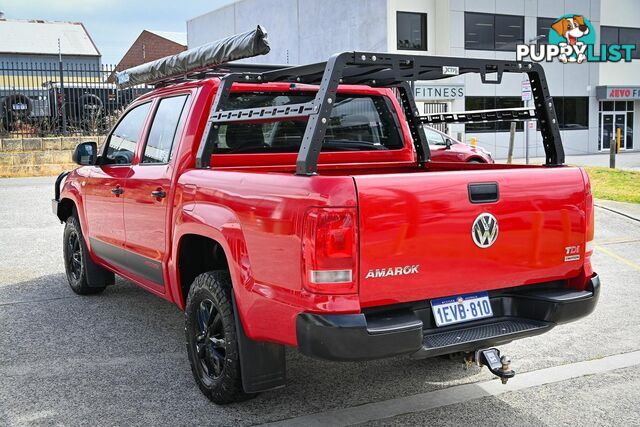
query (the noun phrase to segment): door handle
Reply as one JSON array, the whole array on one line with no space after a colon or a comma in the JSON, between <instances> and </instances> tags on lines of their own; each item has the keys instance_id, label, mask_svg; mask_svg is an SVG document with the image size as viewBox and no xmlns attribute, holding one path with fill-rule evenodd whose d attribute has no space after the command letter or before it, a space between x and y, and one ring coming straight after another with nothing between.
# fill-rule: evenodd
<instances>
[{"instance_id":1,"label":"door handle","mask_svg":"<svg viewBox=\"0 0 640 427\"><path fill-rule=\"evenodd\" d=\"M151 196L155 198L165 198L166 196L166 192L165 192L161 189L156 190L151 192Z\"/></svg>"},{"instance_id":2,"label":"door handle","mask_svg":"<svg viewBox=\"0 0 640 427\"><path fill-rule=\"evenodd\" d=\"M111 191L114 195L118 196L124 193L124 189L118 186L113 188L112 187Z\"/></svg>"}]
</instances>

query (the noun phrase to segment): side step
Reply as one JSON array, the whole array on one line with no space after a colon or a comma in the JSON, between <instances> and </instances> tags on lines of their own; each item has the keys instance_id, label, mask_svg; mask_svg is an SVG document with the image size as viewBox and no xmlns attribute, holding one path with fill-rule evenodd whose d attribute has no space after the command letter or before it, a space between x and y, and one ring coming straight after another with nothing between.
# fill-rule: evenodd
<instances>
[{"instance_id":1,"label":"side step","mask_svg":"<svg viewBox=\"0 0 640 427\"><path fill-rule=\"evenodd\" d=\"M501 319L495 319L490 323L485 323L472 326L462 326L457 324L455 328L441 331L434 329L424 330L423 347L411 356L416 359L430 357L462 351L474 351L480 348L493 346L506 343L518 338L537 335L546 332L555 325L551 323L519 318L505 318Z\"/></svg>"}]
</instances>

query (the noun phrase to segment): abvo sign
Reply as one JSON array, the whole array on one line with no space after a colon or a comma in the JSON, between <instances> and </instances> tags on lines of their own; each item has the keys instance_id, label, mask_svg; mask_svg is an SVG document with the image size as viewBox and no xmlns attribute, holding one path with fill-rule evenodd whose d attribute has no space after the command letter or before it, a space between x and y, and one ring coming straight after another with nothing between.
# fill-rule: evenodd
<instances>
[{"instance_id":1,"label":"abvo sign","mask_svg":"<svg viewBox=\"0 0 640 427\"><path fill-rule=\"evenodd\" d=\"M627 88L611 88L608 94L608 98L623 98L627 99L640 97L640 89L634 88L635 89Z\"/></svg>"}]
</instances>

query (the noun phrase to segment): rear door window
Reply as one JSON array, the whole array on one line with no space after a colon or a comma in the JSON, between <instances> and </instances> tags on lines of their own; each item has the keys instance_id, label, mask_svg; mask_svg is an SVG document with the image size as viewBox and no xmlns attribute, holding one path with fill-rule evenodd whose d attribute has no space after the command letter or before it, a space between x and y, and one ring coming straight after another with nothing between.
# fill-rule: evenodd
<instances>
[{"instance_id":1,"label":"rear door window","mask_svg":"<svg viewBox=\"0 0 640 427\"><path fill-rule=\"evenodd\" d=\"M142 163L150 164L157 163L161 164L170 162L173 147L181 124L184 119L184 113L186 102L188 95L182 95L161 99L155 114L151 127L145 148Z\"/></svg>"},{"instance_id":2,"label":"rear door window","mask_svg":"<svg viewBox=\"0 0 640 427\"><path fill-rule=\"evenodd\" d=\"M401 149L404 145L392 107L388 98L381 96L363 96L339 94L336 98L321 151L356 151ZM217 140L213 143L215 153L279 153L298 152L300 147L307 123L307 118L300 118L259 123L234 123L221 125ZM309 102L315 98L315 93L287 93L266 92L262 93L233 93L229 100L228 109L238 109L285 105Z\"/></svg>"}]
</instances>

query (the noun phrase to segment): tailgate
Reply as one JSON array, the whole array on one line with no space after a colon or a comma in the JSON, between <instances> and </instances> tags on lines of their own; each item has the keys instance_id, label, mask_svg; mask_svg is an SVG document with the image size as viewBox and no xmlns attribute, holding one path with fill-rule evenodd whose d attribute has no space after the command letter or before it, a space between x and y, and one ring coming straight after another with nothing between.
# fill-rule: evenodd
<instances>
[{"instance_id":1,"label":"tailgate","mask_svg":"<svg viewBox=\"0 0 640 427\"><path fill-rule=\"evenodd\" d=\"M556 168L497 169L456 172L427 172L354 176L359 198L360 249L359 279L360 299L363 307L398 303L536 283L576 276L581 269L585 239L585 198L582 174L578 168ZM498 229L494 242L484 249L474 242L472 229L477 218L487 213L495 217ZM470 202L469 184L497 183L498 200L494 202L474 203ZM490 217L482 216L475 239L488 246L493 230ZM566 248L579 246L577 255L570 250Z\"/></svg>"}]
</instances>

